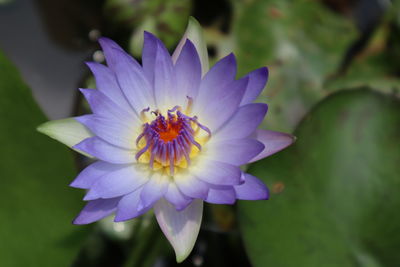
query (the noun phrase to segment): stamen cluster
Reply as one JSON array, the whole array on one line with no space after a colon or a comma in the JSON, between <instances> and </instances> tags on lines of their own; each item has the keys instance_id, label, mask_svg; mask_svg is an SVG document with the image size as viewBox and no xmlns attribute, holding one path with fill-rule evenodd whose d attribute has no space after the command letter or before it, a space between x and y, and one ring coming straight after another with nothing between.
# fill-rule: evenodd
<instances>
[{"instance_id":1,"label":"stamen cluster","mask_svg":"<svg viewBox=\"0 0 400 267\"><path fill-rule=\"evenodd\" d=\"M146 152L150 153L149 165L153 169L155 161L165 167L169 167L170 175L173 175L175 170L175 166L179 165L183 159L185 160L187 165L190 165L190 156L193 146L201 151L202 147L195 139L196 133L201 129L212 135L209 129L198 122L196 116L192 117L187 116L180 111L180 107L176 106L172 110L168 110L167 119L157 111L151 112L157 117L150 123L145 123L143 126L143 131L136 140L136 144L139 148L141 141L144 137L145 144L136 155L137 161Z\"/></svg>"}]
</instances>

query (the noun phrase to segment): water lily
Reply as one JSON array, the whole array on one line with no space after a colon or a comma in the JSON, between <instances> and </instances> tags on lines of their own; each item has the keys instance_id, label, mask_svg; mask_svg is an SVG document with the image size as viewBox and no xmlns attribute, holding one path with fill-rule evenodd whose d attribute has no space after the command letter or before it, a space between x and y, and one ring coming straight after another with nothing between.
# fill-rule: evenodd
<instances>
[{"instance_id":1,"label":"water lily","mask_svg":"<svg viewBox=\"0 0 400 267\"><path fill-rule=\"evenodd\" d=\"M178 263L184 260L192 250L200 228L204 202L219 204L234 204L236 199L251 200L268 199L268 188L257 178L240 170L240 166L266 157L290 145L294 138L289 134L257 129L267 112L267 105L263 103L252 103L264 88L268 77L267 68L260 68L236 80L236 62L233 54L229 54L209 69L206 46L198 23L191 18L187 31L171 57L162 42L150 33L145 32L141 65L112 40L105 38L99 40L107 62L107 66L92 62L86 63L95 76L97 89L80 89L91 107L93 114L48 122L37 128L42 132L68 145L77 151L95 159L94 163L85 168L71 184L71 186L88 190L84 198L88 203L74 220L74 224L88 224L115 213L115 222L133 219L152 209L163 232L175 250Z\"/></svg>"}]
</instances>

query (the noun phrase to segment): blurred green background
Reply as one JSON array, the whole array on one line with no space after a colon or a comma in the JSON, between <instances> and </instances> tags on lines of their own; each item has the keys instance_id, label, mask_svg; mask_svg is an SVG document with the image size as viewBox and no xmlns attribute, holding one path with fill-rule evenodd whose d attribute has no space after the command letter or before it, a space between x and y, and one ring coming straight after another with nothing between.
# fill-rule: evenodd
<instances>
[{"instance_id":1,"label":"blurred green background","mask_svg":"<svg viewBox=\"0 0 400 267\"><path fill-rule=\"evenodd\" d=\"M271 197L268 201L240 201L234 206L206 205L204 220L197 243L192 253L180 266L196 266L317 267L321 266L366 267L400 266L400 45L400 1L379 0L98 0L0 0L0 266L109 266L113 267L154 266L177 266L173 252L151 214L125 223L113 223L110 217L90 226L74 226L70 222L83 206L83 192L67 187L74 177L88 162L62 145L36 132L35 128L44 121L87 113L89 109L76 88L93 86L93 80L83 62L88 60L103 62L104 58L96 41L102 35L115 40L140 60L143 30L155 33L172 52L185 29L189 16L194 16L203 26L212 63L233 51L237 57L240 76L259 67L268 66L270 71L269 81L258 101L269 103L269 109L263 128L294 133L298 138L296 144L280 153L249 166L249 172L261 178L270 187Z\"/></svg>"}]
</instances>

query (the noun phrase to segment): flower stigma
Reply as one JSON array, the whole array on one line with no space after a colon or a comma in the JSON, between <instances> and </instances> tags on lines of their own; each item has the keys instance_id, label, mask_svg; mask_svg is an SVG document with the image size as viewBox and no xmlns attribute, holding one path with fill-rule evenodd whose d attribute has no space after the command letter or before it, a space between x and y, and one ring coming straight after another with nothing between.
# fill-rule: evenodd
<instances>
[{"instance_id":1,"label":"flower stigma","mask_svg":"<svg viewBox=\"0 0 400 267\"><path fill-rule=\"evenodd\" d=\"M149 112L156 117L150 122L143 123L143 132L136 138L136 144L139 150L135 156L137 161L143 163L148 163L151 169L155 170L164 169L169 175L173 176L177 168L187 168L191 163L191 158L195 157L202 149L202 145L211 137L211 131L205 126L199 123L197 116L190 117L181 112L181 106L175 106L174 108L167 111L167 117L163 116L158 110ZM141 116L143 120L148 121L147 115L150 110L148 107L141 112ZM206 138L202 137L202 132L207 134Z\"/></svg>"}]
</instances>

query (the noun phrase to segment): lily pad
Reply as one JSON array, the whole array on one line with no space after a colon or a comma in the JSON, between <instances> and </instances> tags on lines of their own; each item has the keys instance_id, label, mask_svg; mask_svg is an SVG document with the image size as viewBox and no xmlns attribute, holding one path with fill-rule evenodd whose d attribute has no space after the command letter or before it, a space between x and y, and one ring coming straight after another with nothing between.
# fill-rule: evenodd
<instances>
[{"instance_id":1,"label":"lily pad","mask_svg":"<svg viewBox=\"0 0 400 267\"><path fill-rule=\"evenodd\" d=\"M248 171L264 180L271 190L271 197L269 201L248 202L241 201L239 205L239 218L247 251L254 266L297 266L302 267L325 266L400 266L400 260L400 238L398 234L400 225L400 196L399 192L400 184L400 101L396 98L366 89L340 91L332 95L320 103L308 114L295 131L298 141L291 148L252 165Z\"/></svg>"},{"instance_id":2,"label":"lily pad","mask_svg":"<svg viewBox=\"0 0 400 267\"><path fill-rule=\"evenodd\" d=\"M73 261L80 247L81 242L85 235L86 227L73 226L71 222L81 207L81 194L67 187L75 174L73 158L71 152L59 144L36 131L37 126L47 120L33 99L30 91L21 79L15 67L0 52L0 121L1 125L0 138L0 175L1 179L0 194L0 266L69 266Z\"/></svg>"},{"instance_id":3,"label":"lily pad","mask_svg":"<svg viewBox=\"0 0 400 267\"><path fill-rule=\"evenodd\" d=\"M322 89L326 79L335 72L340 63L342 57L347 48L355 38L356 34L355 28L350 21L345 18L333 13L317 1L301 0L297 1L283 0L254 0L252 1L236 1L233 31L236 41L236 47L235 52L238 58L239 72L242 75L257 67L268 66L270 70L270 76L267 88L260 97L261 101L271 100L274 104L269 111L268 128L283 131L292 131L304 114L316 103L330 92Z\"/></svg>"}]
</instances>

